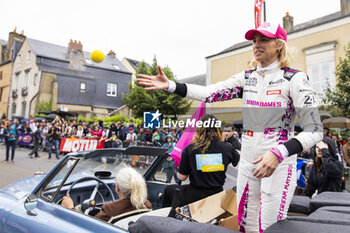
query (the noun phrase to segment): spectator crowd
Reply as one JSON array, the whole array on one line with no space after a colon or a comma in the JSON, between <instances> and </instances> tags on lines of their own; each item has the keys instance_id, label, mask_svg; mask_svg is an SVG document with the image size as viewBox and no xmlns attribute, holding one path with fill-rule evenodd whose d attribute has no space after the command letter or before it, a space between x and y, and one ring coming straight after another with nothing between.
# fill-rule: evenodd
<instances>
[{"instance_id":1,"label":"spectator crowd","mask_svg":"<svg viewBox=\"0 0 350 233\"><path fill-rule=\"evenodd\" d=\"M53 152L58 160L61 153L59 150L62 138L95 139L99 141L99 143L104 142L104 148L123 148L131 146L147 146L167 148L169 155L175 147L185 128L170 128L165 126L158 129L145 129L142 124L135 125L132 119L126 124L124 121L113 122L108 126L104 125L103 121L89 122L73 120L69 122L57 117L51 123L44 120L37 121L31 120L29 122L17 120L11 121L1 121L0 128L0 141L6 143L6 155L5 162L13 162L18 139L20 135L31 135L32 139L30 146L32 149L28 155L32 158L39 157L38 151L47 151L50 160ZM341 135L329 134L329 130L325 127L324 137L328 137L335 147L334 154L338 157L338 161L342 161L346 168L350 166L350 137L343 139ZM222 126L224 141L232 144L235 149L241 151L241 140L239 132L232 124L226 124ZM304 166L303 172L307 177L314 163L315 153L311 153L310 149L297 156L305 159L309 159L307 173ZM162 166L167 175L167 181L169 181L174 173L174 162L170 157ZM345 168L345 176L349 171Z\"/></svg>"},{"instance_id":2,"label":"spectator crowd","mask_svg":"<svg viewBox=\"0 0 350 233\"><path fill-rule=\"evenodd\" d=\"M10 125L17 131L16 139L21 134L31 134L33 139L32 144L33 148L31 155L37 155L37 150L47 150L57 147L58 149L61 138L95 139L99 140L99 142L104 141L104 148L121 148L131 146L150 146L161 147L168 145L167 138L170 134L172 138L172 142L176 144L182 135L184 128L176 128L162 127L159 129L145 129L142 124L135 125L132 119L126 124L123 120L113 123L108 126L104 125L102 119L95 122L89 122L73 120L69 122L59 118L55 118L51 123L44 120L38 121L30 120L30 122L17 120L9 121L1 121L0 128L0 142L5 142L7 138L6 133L7 126ZM348 142L348 138L343 139L341 135L329 134L328 129L324 136L330 137L335 144L337 154L341 156L347 166L350 166L350 159ZM231 143L237 150L241 150L241 138L238 130L230 123L223 125L223 134L225 141ZM300 155L300 157L311 159L309 150Z\"/></svg>"},{"instance_id":3,"label":"spectator crowd","mask_svg":"<svg viewBox=\"0 0 350 233\"><path fill-rule=\"evenodd\" d=\"M61 138L96 139L100 142L104 141L104 148L121 148L131 146L144 146L165 147L172 150L182 135L184 128L176 128L162 127L159 129L145 129L142 124L135 125L132 119L126 124L124 121L113 122L109 126L105 126L101 120L94 122L89 122L73 120L69 122L59 118L55 118L51 123L44 120L37 121L31 120L29 122L17 120L11 121L2 121L0 127L0 140L3 142L7 141L6 128L8 126L15 130L15 136L17 140L20 134L32 135L32 141L31 146L33 149L28 155L32 157L38 157L38 151L43 150L48 151L50 159L53 151L58 159L59 157L59 149ZM232 125L229 124L225 126L225 140L233 144L236 149L240 150L240 144L237 131L236 133ZM171 146L169 143L171 138Z\"/></svg>"}]
</instances>

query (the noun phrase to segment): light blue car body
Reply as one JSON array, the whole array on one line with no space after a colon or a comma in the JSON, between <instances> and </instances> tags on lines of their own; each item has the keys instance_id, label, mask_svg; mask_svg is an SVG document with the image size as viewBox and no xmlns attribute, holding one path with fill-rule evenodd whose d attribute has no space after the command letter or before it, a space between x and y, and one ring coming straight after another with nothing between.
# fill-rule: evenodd
<instances>
[{"instance_id":1,"label":"light blue car body","mask_svg":"<svg viewBox=\"0 0 350 233\"><path fill-rule=\"evenodd\" d=\"M76 155L71 153L62 158L52 170L46 175L37 175L21 179L10 184L0 191L0 232L9 233L39 233L88 232L100 232L107 233L128 232L124 230L105 222L90 216L85 215L65 208L55 203L48 202L39 197L37 199L37 205L34 211L36 215L29 214L23 205L29 195L37 193L49 177L55 174L55 170L70 156L74 156Z\"/></svg>"}]
</instances>

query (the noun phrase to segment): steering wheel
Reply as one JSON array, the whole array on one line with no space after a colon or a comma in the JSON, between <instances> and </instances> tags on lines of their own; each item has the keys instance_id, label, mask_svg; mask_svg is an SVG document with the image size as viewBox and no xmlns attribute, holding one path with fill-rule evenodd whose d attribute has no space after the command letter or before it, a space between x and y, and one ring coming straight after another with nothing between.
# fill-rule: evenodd
<instances>
[{"instance_id":1,"label":"steering wheel","mask_svg":"<svg viewBox=\"0 0 350 233\"><path fill-rule=\"evenodd\" d=\"M91 197L83 201L81 207L82 207L82 211L87 215L89 214L91 210L93 210L96 205L96 201L94 200L96 196L100 183L107 188L107 189L110 193L112 198L113 203L115 201L115 197L112 191L108 185L105 182L98 178L94 177L84 177L82 178L77 180L72 184L68 190L67 189L66 195L69 195L72 189L77 183L93 180L97 181L97 183L90 196ZM103 204L105 204L105 200L103 200Z\"/></svg>"}]
</instances>

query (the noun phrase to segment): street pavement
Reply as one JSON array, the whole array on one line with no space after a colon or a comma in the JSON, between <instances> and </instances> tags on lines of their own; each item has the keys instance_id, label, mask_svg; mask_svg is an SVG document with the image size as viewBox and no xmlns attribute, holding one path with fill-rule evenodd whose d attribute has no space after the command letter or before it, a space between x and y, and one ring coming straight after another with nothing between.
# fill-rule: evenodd
<instances>
[{"instance_id":1,"label":"street pavement","mask_svg":"<svg viewBox=\"0 0 350 233\"><path fill-rule=\"evenodd\" d=\"M2 161L0 164L0 190L6 186L14 181L24 177L33 176L36 171L41 171L45 173L49 172L51 169L59 160L56 159L54 154L49 161L47 152L39 152L39 158L35 158L31 159L28 155L31 150L26 148L17 148L15 152L15 156L14 163L3 162L6 156L6 148L4 144L0 144L0 161Z\"/></svg>"},{"instance_id":2,"label":"street pavement","mask_svg":"<svg viewBox=\"0 0 350 233\"><path fill-rule=\"evenodd\" d=\"M59 160L56 159L54 154L52 154L52 157L49 161L47 152L39 152L40 157L31 159L28 155L31 150L26 148L16 148L14 163L8 163L0 162L0 189L17 180L29 176L33 176L36 171L41 171L45 173L49 172L52 168ZM229 189L236 186L237 180L237 168L230 165L226 173L227 177L224 187L224 189ZM4 144L0 144L0 161L5 160L6 153L6 149ZM345 177L347 191L350 191L350 177Z\"/></svg>"}]
</instances>

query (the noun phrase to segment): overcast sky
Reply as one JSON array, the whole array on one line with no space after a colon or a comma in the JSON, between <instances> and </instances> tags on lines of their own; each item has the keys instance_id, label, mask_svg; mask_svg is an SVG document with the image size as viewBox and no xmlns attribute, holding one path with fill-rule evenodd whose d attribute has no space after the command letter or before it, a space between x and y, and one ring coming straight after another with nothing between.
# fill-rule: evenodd
<instances>
[{"instance_id":1,"label":"overcast sky","mask_svg":"<svg viewBox=\"0 0 350 233\"><path fill-rule=\"evenodd\" d=\"M179 0L175 1L163 0L63 0L31 0L1 0L0 38L7 40L9 32L17 26L17 33L23 30L26 36L32 38L59 45L67 46L70 39L82 41L83 49L87 51L98 49L106 53L111 49L115 51L120 60L124 57L151 62L155 54L160 65L169 65L178 79L205 73L206 69L205 57L217 53L234 44L243 41L245 32L254 27L254 0ZM294 25L335 12L340 10L340 0L266 0L267 10L267 21L279 22L282 26L282 18L288 11L294 18Z\"/></svg>"}]
</instances>

